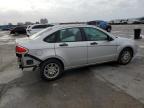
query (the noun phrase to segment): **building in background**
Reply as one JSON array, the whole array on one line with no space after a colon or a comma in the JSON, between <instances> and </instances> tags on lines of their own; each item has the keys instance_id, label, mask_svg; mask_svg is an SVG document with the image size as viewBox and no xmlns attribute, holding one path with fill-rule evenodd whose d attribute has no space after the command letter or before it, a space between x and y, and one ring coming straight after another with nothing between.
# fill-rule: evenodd
<instances>
[{"instance_id":1,"label":"building in background","mask_svg":"<svg viewBox=\"0 0 144 108\"><path fill-rule=\"evenodd\" d=\"M25 24L22 22L18 22L17 25L19 26L23 26Z\"/></svg>"},{"instance_id":2,"label":"building in background","mask_svg":"<svg viewBox=\"0 0 144 108\"><path fill-rule=\"evenodd\" d=\"M25 24L26 26L34 24L35 23L33 23L29 21L25 22Z\"/></svg>"},{"instance_id":3,"label":"building in background","mask_svg":"<svg viewBox=\"0 0 144 108\"><path fill-rule=\"evenodd\" d=\"M46 18L42 18L41 20L40 18L40 23L43 24L48 24L48 20Z\"/></svg>"}]
</instances>

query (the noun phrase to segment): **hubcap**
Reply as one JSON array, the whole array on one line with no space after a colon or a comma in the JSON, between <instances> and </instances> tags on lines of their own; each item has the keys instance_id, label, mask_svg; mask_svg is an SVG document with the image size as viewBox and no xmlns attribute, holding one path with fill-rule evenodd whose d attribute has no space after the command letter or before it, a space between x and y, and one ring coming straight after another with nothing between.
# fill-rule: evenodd
<instances>
[{"instance_id":1,"label":"hubcap","mask_svg":"<svg viewBox=\"0 0 144 108\"><path fill-rule=\"evenodd\" d=\"M59 66L55 63L49 63L49 64L45 66L44 71L44 75L48 78L53 78L57 77L57 76L59 73Z\"/></svg>"},{"instance_id":2,"label":"hubcap","mask_svg":"<svg viewBox=\"0 0 144 108\"><path fill-rule=\"evenodd\" d=\"M121 59L123 63L126 63L130 61L131 57L131 55L129 51L124 51Z\"/></svg>"}]
</instances>

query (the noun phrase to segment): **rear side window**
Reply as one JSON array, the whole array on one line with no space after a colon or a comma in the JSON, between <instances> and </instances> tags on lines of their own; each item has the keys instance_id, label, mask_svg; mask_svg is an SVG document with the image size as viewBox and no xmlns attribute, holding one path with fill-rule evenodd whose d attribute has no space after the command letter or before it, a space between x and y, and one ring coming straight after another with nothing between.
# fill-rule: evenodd
<instances>
[{"instance_id":1,"label":"rear side window","mask_svg":"<svg viewBox=\"0 0 144 108\"><path fill-rule=\"evenodd\" d=\"M56 32L48 36L43 40L46 42L51 43L55 43L56 41L56 37L60 36L59 35L59 31Z\"/></svg>"},{"instance_id":2,"label":"rear side window","mask_svg":"<svg viewBox=\"0 0 144 108\"><path fill-rule=\"evenodd\" d=\"M69 29L65 29L58 31L60 32L57 40L59 42L71 42L82 41L82 37L81 32L79 28L67 28Z\"/></svg>"}]
</instances>

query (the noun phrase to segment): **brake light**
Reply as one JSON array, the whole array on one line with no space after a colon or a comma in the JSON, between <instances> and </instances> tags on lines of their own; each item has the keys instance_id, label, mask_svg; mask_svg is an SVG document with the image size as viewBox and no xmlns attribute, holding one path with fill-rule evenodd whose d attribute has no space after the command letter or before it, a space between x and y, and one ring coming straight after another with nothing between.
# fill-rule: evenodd
<instances>
[{"instance_id":1,"label":"brake light","mask_svg":"<svg viewBox=\"0 0 144 108\"><path fill-rule=\"evenodd\" d=\"M28 49L21 46L16 46L16 53L23 54L28 52Z\"/></svg>"}]
</instances>

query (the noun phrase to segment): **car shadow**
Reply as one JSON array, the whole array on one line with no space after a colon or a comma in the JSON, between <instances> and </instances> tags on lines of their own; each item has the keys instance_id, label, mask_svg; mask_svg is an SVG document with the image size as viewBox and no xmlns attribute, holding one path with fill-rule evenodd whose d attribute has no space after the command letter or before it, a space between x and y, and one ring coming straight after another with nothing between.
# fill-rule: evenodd
<instances>
[{"instance_id":1,"label":"car shadow","mask_svg":"<svg viewBox=\"0 0 144 108\"><path fill-rule=\"evenodd\" d=\"M18 86L22 86L29 85L37 83L43 83L47 82L45 83L49 82L49 84L59 83L65 81L71 81L76 80L81 78L84 79L87 77L91 77L95 74L93 73L95 72L91 71L91 68L97 68L99 71L99 68L115 67L119 67L119 65L117 63L113 62L111 62L107 63L99 64L88 66L77 68L72 69L64 71L62 76L58 79L54 81L48 81L41 79L40 74L39 68L36 68L33 72L33 69L32 68L26 69L25 68L22 72L22 76L12 81L11 84L18 85Z\"/></svg>"},{"instance_id":2,"label":"car shadow","mask_svg":"<svg viewBox=\"0 0 144 108\"><path fill-rule=\"evenodd\" d=\"M66 70L63 74L62 78L68 77L71 76L84 75L92 74L91 70L89 69L93 68L97 68L97 69L101 68L112 67L116 67L116 68L121 66L117 63L115 62L107 62L105 63L92 65L83 67L76 68L68 70Z\"/></svg>"}]
</instances>

